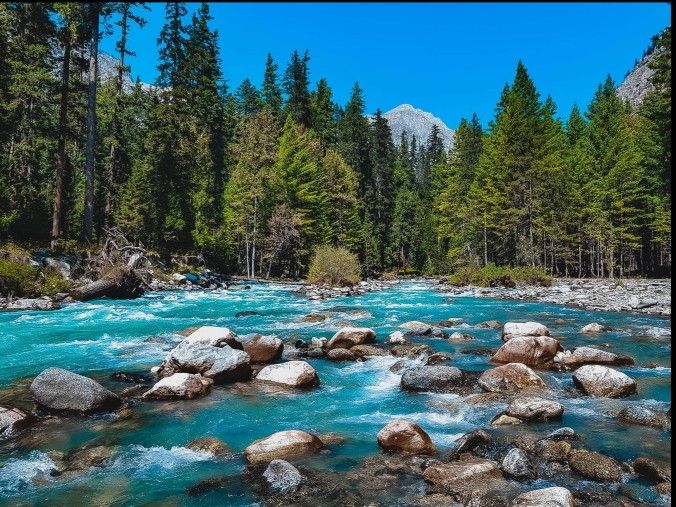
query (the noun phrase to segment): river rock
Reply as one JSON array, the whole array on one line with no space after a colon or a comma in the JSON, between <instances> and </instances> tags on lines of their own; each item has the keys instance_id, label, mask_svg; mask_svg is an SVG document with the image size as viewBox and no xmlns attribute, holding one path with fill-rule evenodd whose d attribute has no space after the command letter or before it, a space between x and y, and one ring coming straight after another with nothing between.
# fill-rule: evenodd
<instances>
[{"instance_id":1,"label":"river rock","mask_svg":"<svg viewBox=\"0 0 676 507\"><path fill-rule=\"evenodd\" d=\"M358 357L349 349L341 348L338 348L327 351L326 358L332 361L338 361L336 362L345 361L355 361Z\"/></svg>"},{"instance_id":2,"label":"river rock","mask_svg":"<svg viewBox=\"0 0 676 507\"><path fill-rule=\"evenodd\" d=\"M261 370L256 377L256 380L270 382L295 387L313 387L319 385L319 379L315 370L311 365L304 361L289 361L281 364L268 365Z\"/></svg>"},{"instance_id":3,"label":"river rock","mask_svg":"<svg viewBox=\"0 0 676 507\"><path fill-rule=\"evenodd\" d=\"M198 328L186 337L184 341L191 345L199 344L208 345L215 347L221 347L226 344L235 349L241 350L243 349L242 345L238 340L236 334L229 329L224 327L208 326L203 326Z\"/></svg>"},{"instance_id":4,"label":"river rock","mask_svg":"<svg viewBox=\"0 0 676 507\"><path fill-rule=\"evenodd\" d=\"M618 417L622 422L671 430L671 419L665 414L651 410L651 409L637 405L631 405L620 410Z\"/></svg>"},{"instance_id":5,"label":"river rock","mask_svg":"<svg viewBox=\"0 0 676 507\"><path fill-rule=\"evenodd\" d=\"M375 343L376 339L376 334L372 329L368 328L349 327L345 327L336 332L327 345L328 349L341 348L351 348L352 346L369 343Z\"/></svg>"},{"instance_id":6,"label":"river rock","mask_svg":"<svg viewBox=\"0 0 676 507\"><path fill-rule=\"evenodd\" d=\"M282 493L289 493L295 491L302 482L303 478L299 471L291 463L279 459L275 459L270 462L263 475L271 489Z\"/></svg>"},{"instance_id":7,"label":"river rock","mask_svg":"<svg viewBox=\"0 0 676 507\"><path fill-rule=\"evenodd\" d=\"M114 410L120 406L121 400L116 394L106 389L97 382L87 377L59 368L51 367L40 373L32 382L30 388L32 395L39 404L52 410L80 412L84 413Z\"/></svg>"},{"instance_id":8,"label":"river rock","mask_svg":"<svg viewBox=\"0 0 676 507\"><path fill-rule=\"evenodd\" d=\"M234 349L227 345L218 347L202 344L192 344L184 340L168 354L158 372L159 377L166 377L178 372L189 373L199 373L206 377L213 379L215 383L223 383L234 382L251 378L250 358L244 351Z\"/></svg>"},{"instance_id":9,"label":"river rock","mask_svg":"<svg viewBox=\"0 0 676 507\"><path fill-rule=\"evenodd\" d=\"M448 341L452 343L462 343L467 342L473 340L472 336L468 334L458 332L454 332L448 337Z\"/></svg>"},{"instance_id":10,"label":"river rock","mask_svg":"<svg viewBox=\"0 0 676 507\"><path fill-rule=\"evenodd\" d=\"M184 446L187 448L196 452L203 452L211 454L217 457L223 456L231 453L229 446L216 437L202 437L191 441Z\"/></svg>"},{"instance_id":11,"label":"river rock","mask_svg":"<svg viewBox=\"0 0 676 507\"><path fill-rule=\"evenodd\" d=\"M574 502L572 494L568 489L561 487L549 487L535 490L524 493L515 498L511 504L511 507L574 507Z\"/></svg>"},{"instance_id":12,"label":"river rock","mask_svg":"<svg viewBox=\"0 0 676 507\"><path fill-rule=\"evenodd\" d=\"M149 390L141 396L145 399L191 399L207 395L213 384L213 380L197 374L183 373L176 373L168 377L164 377L159 381Z\"/></svg>"},{"instance_id":13,"label":"river rock","mask_svg":"<svg viewBox=\"0 0 676 507\"><path fill-rule=\"evenodd\" d=\"M249 311L242 311L238 312L235 314L235 318L240 318L250 316L257 316L261 315L259 312L255 311L251 311L247 310Z\"/></svg>"},{"instance_id":14,"label":"river rock","mask_svg":"<svg viewBox=\"0 0 676 507\"><path fill-rule=\"evenodd\" d=\"M473 486L481 482L485 483L502 477L499 467L495 462L489 460L476 458L459 462L445 463L436 463L429 466L424 470L423 477L425 481L434 485L452 494L456 494L466 489L473 489Z\"/></svg>"},{"instance_id":15,"label":"river rock","mask_svg":"<svg viewBox=\"0 0 676 507\"><path fill-rule=\"evenodd\" d=\"M113 455L113 448L101 445L100 446L86 447L69 452L65 457L66 465L65 471L76 471L85 470L92 467L105 467L109 462Z\"/></svg>"},{"instance_id":16,"label":"river rock","mask_svg":"<svg viewBox=\"0 0 676 507\"><path fill-rule=\"evenodd\" d=\"M422 336L445 337L446 333L441 329L435 326L430 325L419 321L410 321L400 325L399 327L406 330L406 335L418 336Z\"/></svg>"},{"instance_id":17,"label":"river rock","mask_svg":"<svg viewBox=\"0 0 676 507\"><path fill-rule=\"evenodd\" d=\"M315 323L324 321L328 317L324 314L308 314L301 319L302 322L311 323Z\"/></svg>"},{"instance_id":18,"label":"river rock","mask_svg":"<svg viewBox=\"0 0 676 507\"><path fill-rule=\"evenodd\" d=\"M446 362L452 359L452 355L448 353L444 352L437 352L430 355L426 360L425 365L431 366L441 364Z\"/></svg>"},{"instance_id":19,"label":"river rock","mask_svg":"<svg viewBox=\"0 0 676 507\"><path fill-rule=\"evenodd\" d=\"M502 331L502 337L503 341L507 341L516 336L549 336L550 334L549 329L543 324L530 321L532 322L508 322L504 324Z\"/></svg>"},{"instance_id":20,"label":"river rock","mask_svg":"<svg viewBox=\"0 0 676 507\"><path fill-rule=\"evenodd\" d=\"M452 449L445 456L446 459L454 459L463 453L470 452L480 446L490 444L492 440L491 436L483 430L478 429L465 434L454 442Z\"/></svg>"},{"instance_id":21,"label":"river rock","mask_svg":"<svg viewBox=\"0 0 676 507\"><path fill-rule=\"evenodd\" d=\"M633 462L632 466L635 473L644 479L654 484L666 482L671 482L671 468L667 465L661 465L657 463L652 459L648 457L639 457Z\"/></svg>"},{"instance_id":22,"label":"river rock","mask_svg":"<svg viewBox=\"0 0 676 507\"><path fill-rule=\"evenodd\" d=\"M402 375L401 380L401 389L408 391L437 392L448 392L462 381L463 375L461 371L457 367L440 365L438 366L423 366L406 369Z\"/></svg>"},{"instance_id":23,"label":"river rock","mask_svg":"<svg viewBox=\"0 0 676 507\"><path fill-rule=\"evenodd\" d=\"M478 328L491 329L501 329L502 325L499 321L495 320L490 320L479 323L477 326Z\"/></svg>"},{"instance_id":24,"label":"river rock","mask_svg":"<svg viewBox=\"0 0 676 507\"><path fill-rule=\"evenodd\" d=\"M244 452L245 458L251 463L256 464L269 462L275 459L282 459L298 457L319 452L324 446L321 440L316 436L308 432L297 430L288 430L275 433L267 437L255 441L246 448Z\"/></svg>"},{"instance_id":25,"label":"river rock","mask_svg":"<svg viewBox=\"0 0 676 507\"><path fill-rule=\"evenodd\" d=\"M451 317L446 319L439 322L437 326L444 327L453 327L463 323L465 319L458 317Z\"/></svg>"},{"instance_id":26,"label":"river rock","mask_svg":"<svg viewBox=\"0 0 676 507\"><path fill-rule=\"evenodd\" d=\"M509 416L505 414L500 414L492 420L491 423L492 426L504 426L522 424L522 420L515 417Z\"/></svg>"},{"instance_id":27,"label":"river rock","mask_svg":"<svg viewBox=\"0 0 676 507\"><path fill-rule=\"evenodd\" d=\"M327 338L323 337L312 337L310 343L310 347L313 348L321 348L323 349L327 347L328 342Z\"/></svg>"},{"instance_id":28,"label":"river rock","mask_svg":"<svg viewBox=\"0 0 676 507\"><path fill-rule=\"evenodd\" d=\"M563 405L555 401L536 397L518 397L511 402L507 408L505 414L525 421L542 420L547 420L556 419L562 416L564 409Z\"/></svg>"},{"instance_id":29,"label":"river rock","mask_svg":"<svg viewBox=\"0 0 676 507\"><path fill-rule=\"evenodd\" d=\"M31 419L30 415L16 408L0 406L0 438L12 436L30 423Z\"/></svg>"},{"instance_id":30,"label":"river rock","mask_svg":"<svg viewBox=\"0 0 676 507\"><path fill-rule=\"evenodd\" d=\"M7 304L5 308L8 310L42 310L42 311L58 309L61 307L58 303L47 297L41 298L21 298L15 299Z\"/></svg>"},{"instance_id":31,"label":"river rock","mask_svg":"<svg viewBox=\"0 0 676 507\"><path fill-rule=\"evenodd\" d=\"M389 343L394 345L407 343L407 341L404 335L401 331L395 331L389 335Z\"/></svg>"},{"instance_id":32,"label":"river rock","mask_svg":"<svg viewBox=\"0 0 676 507\"><path fill-rule=\"evenodd\" d=\"M387 450L394 451L402 451L417 454L424 454L431 455L435 453L436 449L428 434L418 425L402 419L395 419L389 423L377 433L377 440L380 446Z\"/></svg>"},{"instance_id":33,"label":"river rock","mask_svg":"<svg viewBox=\"0 0 676 507\"><path fill-rule=\"evenodd\" d=\"M580 438L574 430L573 428L569 427L562 427L546 435L545 439L552 440L576 440Z\"/></svg>"},{"instance_id":34,"label":"river rock","mask_svg":"<svg viewBox=\"0 0 676 507\"><path fill-rule=\"evenodd\" d=\"M563 440L555 440L547 438L536 441L534 451L538 456L540 458L547 462L556 462L565 463L567 460L572 448L571 444L567 441Z\"/></svg>"},{"instance_id":35,"label":"river rock","mask_svg":"<svg viewBox=\"0 0 676 507\"><path fill-rule=\"evenodd\" d=\"M609 329L604 325L595 322L586 325L581 328L579 332L586 334L596 334L605 331Z\"/></svg>"},{"instance_id":36,"label":"river rock","mask_svg":"<svg viewBox=\"0 0 676 507\"><path fill-rule=\"evenodd\" d=\"M533 475L532 467L526 453L522 450L516 447L511 449L504 457L501 465L504 472L510 476L518 479L532 477Z\"/></svg>"},{"instance_id":37,"label":"river rock","mask_svg":"<svg viewBox=\"0 0 676 507\"><path fill-rule=\"evenodd\" d=\"M566 352L557 354L554 361L562 364L567 367L574 368L587 364L597 364L615 366L634 365L634 361L631 357L616 354L595 348L583 346L575 349L570 353Z\"/></svg>"},{"instance_id":38,"label":"river rock","mask_svg":"<svg viewBox=\"0 0 676 507\"><path fill-rule=\"evenodd\" d=\"M663 483L656 484L655 489L657 493L663 496L671 497L671 482L663 482Z\"/></svg>"},{"instance_id":39,"label":"river rock","mask_svg":"<svg viewBox=\"0 0 676 507\"><path fill-rule=\"evenodd\" d=\"M583 477L599 482L620 482L622 477L622 470L620 464L615 460L609 457L596 452L579 449L571 451L568 457L570 468Z\"/></svg>"},{"instance_id":40,"label":"river rock","mask_svg":"<svg viewBox=\"0 0 676 507\"><path fill-rule=\"evenodd\" d=\"M491 359L491 361L502 363L522 363L529 366L547 366L552 362L556 355L561 348L559 341L553 338L546 336L516 336L504 343Z\"/></svg>"},{"instance_id":41,"label":"river rock","mask_svg":"<svg viewBox=\"0 0 676 507\"><path fill-rule=\"evenodd\" d=\"M349 349L349 351L359 358L370 356L384 356L389 355L387 351L372 345L357 345Z\"/></svg>"},{"instance_id":42,"label":"river rock","mask_svg":"<svg viewBox=\"0 0 676 507\"><path fill-rule=\"evenodd\" d=\"M272 362L278 359L282 355L284 346L282 340L274 336L266 336L257 334L252 338L244 342L243 345L244 351L249 355L251 363L255 363L259 364Z\"/></svg>"},{"instance_id":43,"label":"river rock","mask_svg":"<svg viewBox=\"0 0 676 507\"><path fill-rule=\"evenodd\" d=\"M573 374L573 382L582 392L588 395L599 397L607 397L616 398L629 395L636 391L636 382L625 374L616 370L600 365L586 365L577 369Z\"/></svg>"},{"instance_id":44,"label":"river rock","mask_svg":"<svg viewBox=\"0 0 676 507\"><path fill-rule=\"evenodd\" d=\"M520 363L509 363L487 371L482 374L478 381L479 386L484 390L490 392L518 391L522 389L531 387L536 388L545 388L545 382L529 367Z\"/></svg>"}]
</instances>

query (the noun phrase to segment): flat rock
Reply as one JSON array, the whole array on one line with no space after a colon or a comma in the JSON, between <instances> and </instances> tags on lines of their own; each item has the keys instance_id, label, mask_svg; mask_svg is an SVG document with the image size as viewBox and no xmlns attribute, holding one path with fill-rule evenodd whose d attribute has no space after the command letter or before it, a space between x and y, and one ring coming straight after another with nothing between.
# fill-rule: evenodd
<instances>
[{"instance_id":1,"label":"flat rock","mask_svg":"<svg viewBox=\"0 0 676 507\"><path fill-rule=\"evenodd\" d=\"M478 381L479 386L484 390L490 392L494 392L517 391L526 388L542 388L546 387L544 381L529 367L521 363L509 363L487 371L482 374Z\"/></svg>"},{"instance_id":2,"label":"flat rock","mask_svg":"<svg viewBox=\"0 0 676 507\"><path fill-rule=\"evenodd\" d=\"M449 366L438 365L436 366L424 366L409 368L404 371L401 378L401 389L408 391L435 392L449 392L462 381L463 377L462 371L455 367Z\"/></svg>"},{"instance_id":3,"label":"flat rock","mask_svg":"<svg viewBox=\"0 0 676 507\"><path fill-rule=\"evenodd\" d=\"M588 364L597 364L609 366L622 366L634 364L634 360L630 357L616 354L595 348L583 346L575 349L570 353L558 353L554 361L560 363L569 368L576 368Z\"/></svg>"},{"instance_id":4,"label":"flat rock","mask_svg":"<svg viewBox=\"0 0 676 507\"><path fill-rule=\"evenodd\" d=\"M182 373L176 373L168 377L164 377L159 381L149 390L141 396L145 399L158 399L162 400L173 399L192 399L203 396L209 393L213 384L213 380L209 378L196 374Z\"/></svg>"},{"instance_id":5,"label":"flat rock","mask_svg":"<svg viewBox=\"0 0 676 507\"><path fill-rule=\"evenodd\" d=\"M244 455L248 462L256 464L269 462L275 459L285 459L303 456L319 452L324 446L321 440L316 436L310 433L299 430L288 430L275 433L267 437L255 441L244 450Z\"/></svg>"},{"instance_id":6,"label":"flat rock","mask_svg":"<svg viewBox=\"0 0 676 507\"><path fill-rule=\"evenodd\" d=\"M644 479L654 484L657 484L665 482L671 482L671 470L669 466L659 464L649 457L639 457L634 461L632 465L635 473Z\"/></svg>"},{"instance_id":7,"label":"flat rock","mask_svg":"<svg viewBox=\"0 0 676 507\"><path fill-rule=\"evenodd\" d=\"M553 338L546 336L516 336L504 343L491 359L491 361L501 363L522 363L529 366L538 366L542 367L547 366L553 361L557 353L561 348L559 341Z\"/></svg>"},{"instance_id":8,"label":"flat rock","mask_svg":"<svg viewBox=\"0 0 676 507\"><path fill-rule=\"evenodd\" d=\"M609 457L596 452L579 449L571 451L568 457L570 468L583 477L599 482L621 482L622 474L622 470L620 464L615 460Z\"/></svg>"},{"instance_id":9,"label":"flat rock","mask_svg":"<svg viewBox=\"0 0 676 507\"><path fill-rule=\"evenodd\" d=\"M454 343L463 343L471 341L474 339L471 335L465 333L455 332L454 332L447 338L449 342Z\"/></svg>"},{"instance_id":10,"label":"flat rock","mask_svg":"<svg viewBox=\"0 0 676 507\"><path fill-rule=\"evenodd\" d=\"M302 361L290 361L280 364L268 365L261 370L256 377L256 380L270 382L285 385L292 387L313 387L319 385L319 378L314 368L306 362Z\"/></svg>"},{"instance_id":11,"label":"flat rock","mask_svg":"<svg viewBox=\"0 0 676 507\"><path fill-rule=\"evenodd\" d=\"M555 401L536 397L518 397L511 402L507 408L505 414L526 421L542 420L543 421L560 418L562 416L564 409L563 405Z\"/></svg>"},{"instance_id":12,"label":"flat rock","mask_svg":"<svg viewBox=\"0 0 676 507\"><path fill-rule=\"evenodd\" d=\"M336 332L327 345L328 349L341 348L350 348L353 346L362 344L375 343L376 339L376 332L369 328L345 327Z\"/></svg>"},{"instance_id":13,"label":"flat rock","mask_svg":"<svg viewBox=\"0 0 676 507\"><path fill-rule=\"evenodd\" d=\"M436 448L429 436L421 427L414 423L401 419L395 419L389 423L377 433L377 440L380 446L387 450L394 451L400 451L418 454L424 454L431 455L436 452Z\"/></svg>"},{"instance_id":14,"label":"flat rock","mask_svg":"<svg viewBox=\"0 0 676 507\"><path fill-rule=\"evenodd\" d=\"M478 328L491 329L501 329L502 325L499 321L495 320L490 320L479 323L477 326Z\"/></svg>"},{"instance_id":15,"label":"flat rock","mask_svg":"<svg viewBox=\"0 0 676 507\"><path fill-rule=\"evenodd\" d=\"M515 417L509 416L505 414L501 414L492 420L491 425L494 426L502 426L522 424L523 422L522 420Z\"/></svg>"},{"instance_id":16,"label":"flat rock","mask_svg":"<svg viewBox=\"0 0 676 507\"><path fill-rule=\"evenodd\" d=\"M595 334L600 333L609 329L607 326L595 322L586 325L581 328L579 332L586 334Z\"/></svg>"},{"instance_id":17,"label":"flat rock","mask_svg":"<svg viewBox=\"0 0 676 507\"><path fill-rule=\"evenodd\" d=\"M274 336L270 336L257 334L249 340L244 341L243 346L245 352L249 355L251 363L260 364L269 363L275 361L282 355L284 347L282 340Z\"/></svg>"},{"instance_id":18,"label":"flat rock","mask_svg":"<svg viewBox=\"0 0 676 507\"><path fill-rule=\"evenodd\" d=\"M418 321L410 321L400 325L399 327L406 330L406 335L419 336L446 337L446 333L438 327Z\"/></svg>"},{"instance_id":19,"label":"flat rock","mask_svg":"<svg viewBox=\"0 0 676 507\"><path fill-rule=\"evenodd\" d=\"M591 396L616 398L630 395L636 391L636 382L631 378L625 374L616 370L600 365L584 365L573 372L573 383L584 393Z\"/></svg>"},{"instance_id":20,"label":"flat rock","mask_svg":"<svg viewBox=\"0 0 676 507\"><path fill-rule=\"evenodd\" d=\"M477 429L465 434L454 442L453 446L449 452L444 456L448 459L452 459L463 453L470 452L480 446L490 444L492 440L491 436L483 430Z\"/></svg>"},{"instance_id":21,"label":"flat rock","mask_svg":"<svg viewBox=\"0 0 676 507\"><path fill-rule=\"evenodd\" d=\"M349 349L349 351L359 358L370 356L384 356L389 355L388 351L380 348L373 345L357 345Z\"/></svg>"},{"instance_id":22,"label":"flat rock","mask_svg":"<svg viewBox=\"0 0 676 507\"><path fill-rule=\"evenodd\" d=\"M106 389L97 382L87 377L59 368L52 367L41 372L32 382L30 388L32 395L39 404L49 409L60 411L67 411L87 413L114 410L120 406L121 400L116 394Z\"/></svg>"},{"instance_id":23,"label":"flat rock","mask_svg":"<svg viewBox=\"0 0 676 507\"><path fill-rule=\"evenodd\" d=\"M511 504L511 507L574 507L574 503L572 494L568 489L561 487L549 487L535 490L524 493L516 497Z\"/></svg>"}]
</instances>

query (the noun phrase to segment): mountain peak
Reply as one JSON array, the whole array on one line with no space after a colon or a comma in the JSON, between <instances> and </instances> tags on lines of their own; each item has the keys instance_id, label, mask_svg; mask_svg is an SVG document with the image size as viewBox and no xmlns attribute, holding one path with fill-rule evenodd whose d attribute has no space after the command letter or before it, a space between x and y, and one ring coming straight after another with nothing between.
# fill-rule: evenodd
<instances>
[{"instance_id":1,"label":"mountain peak","mask_svg":"<svg viewBox=\"0 0 676 507\"><path fill-rule=\"evenodd\" d=\"M432 114L423 110L419 109L408 103L404 103L382 114L383 117L387 119L391 130L394 143L399 146L402 134L405 130L410 137L415 136L418 142L426 142L434 124L439 128L441 138L445 148L449 149L453 146L454 138L454 132L443 121Z\"/></svg>"}]
</instances>

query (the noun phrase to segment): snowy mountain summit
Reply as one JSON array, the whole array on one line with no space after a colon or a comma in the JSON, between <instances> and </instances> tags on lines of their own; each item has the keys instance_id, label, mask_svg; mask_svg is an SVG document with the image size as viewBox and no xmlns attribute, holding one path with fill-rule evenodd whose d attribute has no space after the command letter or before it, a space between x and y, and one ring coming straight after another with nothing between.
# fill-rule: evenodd
<instances>
[{"instance_id":1,"label":"snowy mountain summit","mask_svg":"<svg viewBox=\"0 0 676 507\"><path fill-rule=\"evenodd\" d=\"M444 122L430 113L416 108L409 104L402 104L383 114L383 117L387 119L392 133L393 140L396 145L400 145L401 135L404 130L408 133L409 139L414 135L419 142L426 143L432 128L435 123L439 128L441 138L446 149L452 148L454 140L454 132L446 126Z\"/></svg>"}]
</instances>

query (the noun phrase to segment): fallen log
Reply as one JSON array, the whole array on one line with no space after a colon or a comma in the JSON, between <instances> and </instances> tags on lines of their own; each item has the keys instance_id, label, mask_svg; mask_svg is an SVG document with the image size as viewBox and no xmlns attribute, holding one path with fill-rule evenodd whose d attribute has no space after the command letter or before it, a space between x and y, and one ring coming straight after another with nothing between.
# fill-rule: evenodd
<instances>
[{"instance_id":1,"label":"fallen log","mask_svg":"<svg viewBox=\"0 0 676 507\"><path fill-rule=\"evenodd\" d=\"M144 292L143 281L132 269L113 269L106 274L100 279L73 290L70 295L74 300L85 301L92 299L106 297L113 299L132 299L142 296Z\"/></svg>"}]
</instances>

